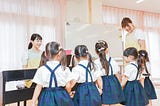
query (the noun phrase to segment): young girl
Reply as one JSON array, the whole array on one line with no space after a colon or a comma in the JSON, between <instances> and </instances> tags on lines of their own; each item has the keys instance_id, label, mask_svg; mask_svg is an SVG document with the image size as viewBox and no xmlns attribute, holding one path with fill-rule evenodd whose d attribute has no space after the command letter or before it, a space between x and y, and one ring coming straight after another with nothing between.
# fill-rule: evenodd
<instances>
[{"instance_id":1,"label":"young girl","mask_svg":"<svg viewBox=\"0 0 160 106\"><path fill-rule=\"evenodd\" d=\"M70 76L71 73L68 67L67 68L65 63L64 65L65 62L61 60L65 60L64 57L66 57L64 52L65 52L60 46L58 43L54 42L49 42L51 43L47 43L45 50L46 55L48 59L47 63L43 66L40 67L37 71L33 79L33 83L34 82L37 84L33 95L32 102L32 106L36 106L36 101L39 97L38 104L38 106L73 106L72 100L67 92L64 88L67 82L69 81L68 76Z\"/></svg>"},{"instance_id":2,"label":"young girl","mask_svg":"<svg viewBox=\"0 0 160 106\"><path fill-rule=\"evenodd\" d=\"M120 71L120 69L114 59L108 56L108 45L105 41L101 40L102 41L98 41L95 45L95 50L99 57L99 58L95 60L95 62L96 66L100 69L99 71L101 74L103 82L103 87L102 98L102 102L103 106L111 106L119 103L124 101L124 96L121 86L117 77L115 76L117 76L119 71Z\"/></svg>"},{"instance_id":3,"label":"young girl","mask_svg":"<svg viewBox=\"0 0 160 106\"><path fill-rule=\"evenodd\" d=\"M148 104L148 100L145 93L144 89L139 81L140 80L141 70L140 72L141 64L142 63L139 63L138 53L136 48L132 47L128 47L130 48L126 48L123 53L125 61L129 64L125 66L125 70L122 80L122 86L124 90L124 93L126 101L125 105L128 106L144 106Z\"/></svg>"},{"instance_id":4,"label":"young girl","mask_svg":"<svg viewBox=\"0 0 160 106\"><path fill-rule=\"evenodd\" d=\"M22 60L22 64L23 66L21 67L26 68L38 68L38 65L39 67L42 51L41 52L40 47L42 43L42 37L38 34L34 33L34 35L33 33L30 39L30 42L28 46L28 50L25 54Z\"/></svg>"},{"instance_id":5,"label":"young girl","mask_svg":"<svg viewBox=\"0 0 160 106\"><path fill-rule=\"evenodd\" d=\"M144 87L144 89L149 100L149 105L147 106L152 106L152 101L150 100L154 99L158 99L157 98L156 94L155 89L149 77L150 75L150 73L149 73L151 66L150 68L150 64L148 54L146 50L141 50L138 52L141 59L142 67L142 76L144 77L144 81L143 79L142 83Z\"/></svg>"},{"instance_id":6,"label":"young girl","mask_svg":"<svg viewBox=\"0 0 160 106\"><path fill-rule=\"evenodd\" d=\"M73 67L72 72L73 80L65 86L67 87L68 92L71 92L71 88L77 83L78 83L77 88L75 92L75 94L73 98L74 104L74 106L101 106L101 98L97 88L94 82L96 79L96 77L94 75L94 71L96 71L94 67L94 65L91 59L91 57L86 46L84 45L77 45L74 52L75 54L75 58L77 59L78 63L79 64L74 67ZM100 87L100 82L99 84L96 80L97 85ZM74 63L74 58L72 62ZM72 65L74 66L74 64ZM100 89L102 89L101 87Z\"/></svg>"}]
</instances>

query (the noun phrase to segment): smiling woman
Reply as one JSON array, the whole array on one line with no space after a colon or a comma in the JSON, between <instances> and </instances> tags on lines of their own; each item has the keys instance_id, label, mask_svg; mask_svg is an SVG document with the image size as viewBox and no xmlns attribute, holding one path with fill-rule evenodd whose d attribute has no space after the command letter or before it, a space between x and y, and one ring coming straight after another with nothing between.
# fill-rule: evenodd
<instances>
[{"instance_id":1,"label":"smiling woman","mask_svg":"<svg viewBox=\"0 0 160 106\"><path fill-rule=\"evenodd\" d=\"M29 49L25 54L23 58L22 57L23 68L38 68L39 64L40 64L40 60L42 52L40 49L40 47L42 43L42 39L41 35L35 33L33 34L32 34L29 45L28 44L28 49Z\"/></svg>"}]
</instances>

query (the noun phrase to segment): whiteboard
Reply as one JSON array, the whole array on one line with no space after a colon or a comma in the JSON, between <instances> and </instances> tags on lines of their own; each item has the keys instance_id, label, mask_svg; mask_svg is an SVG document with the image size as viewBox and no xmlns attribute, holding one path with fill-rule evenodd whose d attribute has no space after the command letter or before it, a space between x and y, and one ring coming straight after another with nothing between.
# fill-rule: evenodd
<instances>
[{"instance_id":1,"label":"whiteboard","mask_svg":"<svg viewBox=\"0 0 160 106\"><path fill-rule=\"evenodd\" d=\"M97 57L96 53L95 52L95 43L99 40L104 40L108 43L109 49L109 55L113 57L122 57L123 50L122 49L121 31L119 30L117 26L112 25L108 25L92 24L88 24L74 23L70 23L70 24L66 26L65 43L65 48L68 49L72 50L72 53L74 53L74 48L78 45L86 45L88 47L89 51L92 55L93 57Z\"/></svg>"}]
</instances>

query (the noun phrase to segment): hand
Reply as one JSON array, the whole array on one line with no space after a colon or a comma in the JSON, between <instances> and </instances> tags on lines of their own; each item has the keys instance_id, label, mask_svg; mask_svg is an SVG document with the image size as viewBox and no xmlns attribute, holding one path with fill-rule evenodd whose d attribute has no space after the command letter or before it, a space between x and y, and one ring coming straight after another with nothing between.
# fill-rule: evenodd
<instances>
[{"instance_id":1,"label":"hand","mask_svg":"<svg viewBox=\"0 0 160 106\"><path fill-rule=\"evenodd\" d=\"M71 98L73 98L75 93L75 91L71 91L69 94Z\"/></svg>"},{"instance_id":2,"label":"hand","mask_svg":"<svg viewBox=\"0 0 160 106\"><path fill-rule=\"evenodd\" d=\"M31 106L39 106L37 104L37 100L35 103L32 99L32 103Z\"/></svg>"},{"instance_id":3,"label":"hand","mask_svg":"<svg viewBox=\"0 0 160 106\"><path fill-rule=\"evenodd\" d=\"M100 90L98 87L99 94L102 95L103 92L101 88Z\"/></svg>"}]
</instances>

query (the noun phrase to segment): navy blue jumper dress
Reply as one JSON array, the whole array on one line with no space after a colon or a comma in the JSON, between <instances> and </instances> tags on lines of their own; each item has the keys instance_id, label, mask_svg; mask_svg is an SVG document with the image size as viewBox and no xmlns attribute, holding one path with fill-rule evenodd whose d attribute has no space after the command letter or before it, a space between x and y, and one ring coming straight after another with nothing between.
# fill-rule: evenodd
<instances>
[{"instance_id":1,"label":"navy blue jumper dress","mask_svg":"<svg viewBox=\"0 0 160 106\"><path fill-rule=\"evenodd\" d=\"M49 87L45 88L43 88L39 98L38 105L39 106L73 106L73 102L70 97L68 93L64 88L65 87L58 87L57 85L57 81L54 71L55 73L56 69L61 65L59 63L53 70L47 65L44 66L51 72L51 73L49 85ZM52 87L52 81L54 78L55 86L56 87Z\"/></svg>"},{"instance_id":2,"label":"navy blue jumper dress","mask_svg":"<svg viewBox=\"0 0 160 106\"><path fill-rule=\"evenodd\" d=\"M140 80L137 80L139 73L138 67L134 64L132 63L130 64L134 65L137 69L138 70L137 73L135 80L131 81L127 81L126 86L124 88L124 93L126 101L125 106L145 106L149 103L148 100L147 96L146 95L143 87L139 81Z\"/></svg>"},{"instance_id":3,"label":"navy blue jumper dress","mask_svg":"<svg viewBox=\"0 0 160 106\"><path fill-rule=\"evenodd\" d=\"M101 106L101 98L97 88L93 81L92 76L88 68L90 66L88 65L87 67L81 64L78 65L81 66L86 70L86 81L84 83L78 84L73 100L74 102L74 106ZM88 74L89 74L91 78L91 82L88 82Z\"/></svg>"},{"instance_id":4,"label":"navy blue jumper dress","mask_svg":"<svg viewBox=\"0 0 160 106\"><path fill-rule=\"evenodd\" d=\"M153 99L157 99L157 97L155 89L153 84L149 77L150 76L146 77L145 76L144 85L144 89L149 100Z\"/></svg>"},{"instance_id":5,"label":"navy blue jumper dress","mask_svg":"<svg viewBox=\"0 0 160 106\"><path fill-rule=\"evenodd\" d=\"M111 75L106 75L102 76L103 83L103 87L102 100L102 104L117 104L121 102L124 102L125 100L124 94L122 88L118 79L113 73L113 71L112 67L110 63L111 59L111 57L109 57L109 62L108 60L109 67L111 71Z\"/></svg>"}]
</instances>

